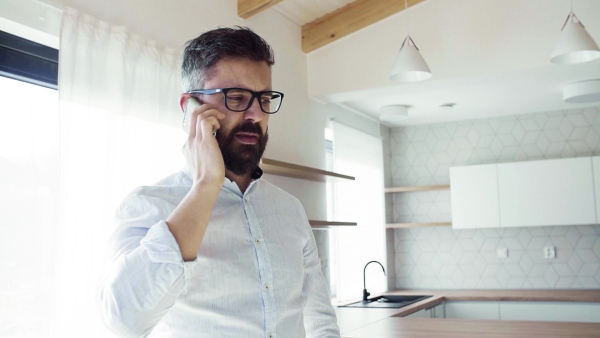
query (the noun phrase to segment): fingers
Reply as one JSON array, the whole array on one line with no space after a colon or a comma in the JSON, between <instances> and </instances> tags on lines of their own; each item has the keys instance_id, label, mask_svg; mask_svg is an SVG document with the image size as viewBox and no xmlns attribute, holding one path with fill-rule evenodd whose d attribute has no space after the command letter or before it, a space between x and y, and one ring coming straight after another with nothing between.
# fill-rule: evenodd
<instances>
[{"instance_id":1,"label":"fingers","mask_svg":"<svg viewBox=\"0 0 600 338\"><path fill-rule=\"evenodd\" d=\"M225 118L225 115L213 106L209 104L203 104L203 105L195 109L192 113L190 120L190 126L189 139L197 137L201 139L207 135L212 135L214 130L216 130L220 128L219 120Z\"/></svg>"}]
</instances>

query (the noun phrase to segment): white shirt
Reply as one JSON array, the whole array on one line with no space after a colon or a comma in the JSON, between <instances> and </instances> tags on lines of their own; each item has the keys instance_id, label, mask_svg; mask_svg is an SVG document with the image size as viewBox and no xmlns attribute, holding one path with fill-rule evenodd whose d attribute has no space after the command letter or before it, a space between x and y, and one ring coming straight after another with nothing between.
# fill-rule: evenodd
<instances>
[{"instance_id":1,"label":"white shirt","mask_svg":"<svg viewBox=\"0 0 600 338\"><path fill-rule=\"evenodd\" d=\"M192 183L191 176L182 171L165 178L156 185L138 188L125 199L116 214L117 229L110 241L111 264L99 288L98 301L103 318L107 326L120 337L277 337L340 337L335 314L329 299L327 286L321 271L315 240L301 203L291 195L261 179L254 180L243 195L235 183L226 179L214 208L196 260L184 263L178 244L164 221L189 191Z\"/></svg>"}]
</instances>

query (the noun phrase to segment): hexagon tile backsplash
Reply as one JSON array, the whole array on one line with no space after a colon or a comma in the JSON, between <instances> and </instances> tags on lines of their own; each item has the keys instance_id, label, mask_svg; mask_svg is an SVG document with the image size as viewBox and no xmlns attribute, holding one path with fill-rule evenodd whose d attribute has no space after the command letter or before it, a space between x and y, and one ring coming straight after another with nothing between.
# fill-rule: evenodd
<instances>
[{"instance_id":1,"label":"hexagon tile backsplash","mask_svg":"<svg viewBox=\"0 0 600 338\"><path fill-rule=\"evenodd\" d=\"M537 288L545 289L600 288L600 225L592 225L531 227L498 229L455 230L449 227L436 227L401 229L394 230L393 247L387 249L394 258L395 288L476 289L514 289ZM600 106L585 109L532 114L430 125L395 128L391 130L388 164L391 168L387 184L393 186L407 186L441 184L449 184L449 167L454 166L600 155ZM451 221L450 192L438 191L393 194L386 203L388 222L432 222ZM544 258L545 247L555 249L555 258ZM507 250L508 256L503 259L498 251Z\"/></svg>"}]
</instances>

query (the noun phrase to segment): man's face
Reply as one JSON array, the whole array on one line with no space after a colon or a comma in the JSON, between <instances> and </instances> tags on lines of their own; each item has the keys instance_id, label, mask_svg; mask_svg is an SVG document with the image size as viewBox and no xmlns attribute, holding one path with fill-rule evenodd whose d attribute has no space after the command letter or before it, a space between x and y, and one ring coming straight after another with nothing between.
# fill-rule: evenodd
<instances>
[{"instance_id":1,"label":"man's face","mask_svg":"<svg viewBox=\"0 0 600 338\"><path fill-rule=\"evenodd\" d=\"M222 93L211 95L202 95L202 101L216 106L227 117L220 121L221 127L217 132L216 137L223 156L226 169L237 175L242 175L250 173L256 168L264 152L268 139L267 130L269 115L261 111L258 99L255 99L250 108L242 112L233 112L226 108ZM257 62L241 58L221 60L214 66L213 75L210 79L206 80L203 89L226 88L234 87L248 89L256 92L272 89L271 70L265 62Z\"/></svg>"}]
</instances>

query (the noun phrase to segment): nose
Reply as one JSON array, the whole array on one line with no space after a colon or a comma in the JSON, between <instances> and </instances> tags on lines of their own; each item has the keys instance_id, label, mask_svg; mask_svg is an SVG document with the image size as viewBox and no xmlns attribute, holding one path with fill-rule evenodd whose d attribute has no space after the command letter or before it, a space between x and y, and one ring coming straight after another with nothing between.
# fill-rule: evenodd
<instances>
[{"instance_id":1,"label":"nose","mask_svg":"<svg viewBox=\"0 0 600 338\"><path fill-rule=\"evenodd\" d=\"M244 119L249 120L253 120L251 121L257 122L263 119L265 114L261 109L260 104L260 98L256 97L254 97L252 102L249 108L245 111L244 112Z\"/></svg>"}]
</instances>

